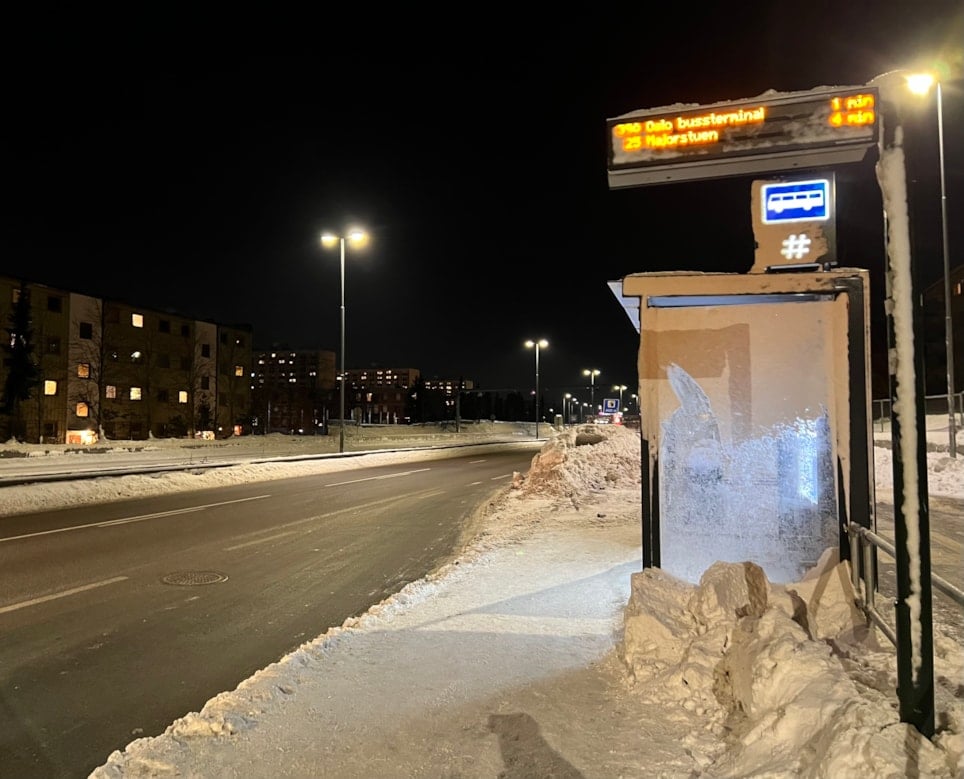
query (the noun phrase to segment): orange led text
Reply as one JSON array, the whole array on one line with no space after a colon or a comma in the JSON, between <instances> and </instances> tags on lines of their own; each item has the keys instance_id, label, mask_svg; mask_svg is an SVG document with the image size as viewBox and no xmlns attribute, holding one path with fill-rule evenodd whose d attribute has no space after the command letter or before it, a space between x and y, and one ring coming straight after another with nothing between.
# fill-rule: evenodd
<instances>
[{"instance_id":1,"label":"orange led text","mask_svg":"<svg viewBox=\"0 0 964 779\"><path fill-rule=\"evenodd\" d=\"M764 105L752 108L725 112L714 111L693 115L678 115L672 118L664 117L615 125L612 131L615 138L620 139L622 151L629 152L650 149L664 149L718 143L721 139L721 133L727 128L765 122L766 110Z\"/></svg>"},{"instance_id":2,"label":"orange led text","mask_svg":"<svg viewBox=\"0 0 964 779\"><path fill-rule=\"evenodd\" d=\"M854 95L832 98L830 102L831 112L828 120L830 125L836 127L848 127L873 125L876 119L875 108L875 98L873 94L867 93L859 93Z\"/></svg>"}]
</instances>

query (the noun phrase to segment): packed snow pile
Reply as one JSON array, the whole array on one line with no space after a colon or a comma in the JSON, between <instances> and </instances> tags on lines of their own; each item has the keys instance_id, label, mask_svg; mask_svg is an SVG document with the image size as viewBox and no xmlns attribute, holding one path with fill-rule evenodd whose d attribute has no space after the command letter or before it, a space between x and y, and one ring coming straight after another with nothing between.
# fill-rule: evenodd
<instances>
[{"instance_id":1,"label":"packed snow pile","mask_svg":"<svg viewBox=\"0 0 964 779\"><path fill-rule=\"evenodd\" d=\"M840 563L834 550L829 550L801 582L785 585L769 583L763 569L751 562L712 564L694 586L655 568L646 569L632 576L632 595L625 612L624 636L620 651L636 692L650 703L666 708L668 718L680 724L680 735L691 751L709 762L702 767L715 777L778 776L848 776L855 752L862 755L873 776L894 776L893 767L901 765L908 748L914 755L919 776L948 777L960 764L960 736L939 733L932 744L910 725L898 721L894 691L896 679L872 661L886 651L855 606L847 565Z\"/></svg>"},{"instance_id":2,"label":"packed snow pile","mask_svg":"<svg viewBox=\"0 0 964 779\"><path fill-rule=\"evenodd\" d=\"M560 432L547 442L534 458L528 476L516 484L524 496L532 497L563 498L577 505L605 490L616 489L639 490L641 484L639 431L616 425L580 425Z\"/></svg>"}]
</instances>

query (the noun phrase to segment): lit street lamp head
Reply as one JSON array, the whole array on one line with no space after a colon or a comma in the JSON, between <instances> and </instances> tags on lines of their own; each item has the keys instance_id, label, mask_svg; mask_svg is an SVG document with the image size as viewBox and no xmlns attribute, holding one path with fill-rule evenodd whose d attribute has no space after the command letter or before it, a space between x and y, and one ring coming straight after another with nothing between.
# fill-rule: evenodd
<instances>
[{"instance_id":1,"label":"lit street lamp head","mask_svg":"<svg viewBox=\"0 0 964 779\"><path fill-rule=\"evenodd\" d=\"M342 235L326 231L321 236L321 244L327 248L332 247L344 241L354 248L361 248L367 244L369 240L369 234L360 228L354 227L349 229Z\"/></svg>"}]
</instances>

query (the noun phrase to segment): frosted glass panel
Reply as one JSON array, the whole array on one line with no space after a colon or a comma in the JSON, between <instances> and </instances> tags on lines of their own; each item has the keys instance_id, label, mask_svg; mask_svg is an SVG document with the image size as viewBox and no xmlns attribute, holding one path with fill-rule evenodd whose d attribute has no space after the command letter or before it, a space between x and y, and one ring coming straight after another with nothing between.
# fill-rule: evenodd
<instances>
[{"instance_id":1,"label":"frosted glass panel","mask_svg":"<svg viewBox=\"0 0 964 779\"><path fill-rule=\"evenodd\" d=\"M759 563L773 582L794 582L815 563L824 549L838 545L836 483L832 442L825 394L829 389L824 382L821 397L782 398L782 407L789 421L754 427L736 437L734 431L748 428L722 422L708 394L690 374L674 362L664 368L676 404L664 403L660 408L672 409L660 422L659 464L661 545L661 568L694 584L715 560Z\"/></svg>"},{"instance_id":2,"label":"frosted glass panel","mask_svg":"<svg viewBox=\"0 0 964 779\"><path fill-rule=\"evenodd\" d=\"M622 280L618 295L640 332L638 360L640 423L645 463L643 491L643 562L695 583L715 561L758 563L773 582L798 581L828 548L839 550L846 539L840 524L848 520L872 528L872 444L870 413L868 271L850 268L838 270L732 273L691 273L676 271L631 274Z\"/></svg>"}]
</instances>

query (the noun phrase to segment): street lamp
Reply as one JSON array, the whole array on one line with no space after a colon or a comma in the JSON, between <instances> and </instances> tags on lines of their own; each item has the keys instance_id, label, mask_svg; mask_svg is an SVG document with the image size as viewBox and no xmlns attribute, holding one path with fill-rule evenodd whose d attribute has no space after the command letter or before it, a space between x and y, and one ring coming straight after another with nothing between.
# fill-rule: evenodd
<instances>
[{"instance_id":1,"label":"street lamp","mask_svg":"<svg viewBox=\"0 0 964 779\"><path fill-rule=\"evenodd\" d=\"M572 397L572 393L566 393L563 397L563 421L564 427L568 425L569 421L569 413L570 401Z\"/></svg>"},{"instance_id":2,"label":"street lamp","mask_svg":"<svg viewBox=\"0 0 964 779\"><path fill-rule=\"evenodd\" d=\"M544 348L548 346L548 341L544 338L537 341L528 339L525 343L526 348L535 348L535 438L539 439L539 362L540 348Z\"/></svg>"},{"instance_id":3,"label":"street lamp","mask_svg":"<svg viewBox=\"0 0 964 779\"><path fill-rule=\"evenodd\" d=\"M619 392L619 410L623 412L623 393L628 387L625 385L614 385L613 390Z\"/></svg>"},{"instance_id":4,"label":"street lamp","mask_svg":"<svg viewBox=\"0 0 964 779\"><path fill-rule=\"evenodd\" d=\"M340 371L341 386L340 391L340 419L339 452L345 452L345 384L347 379L345 354L346 348L345 270L345 254L346 240L356 247L364 246L368 239L368 235L362 230L358 228L349 229L346 235L338 235L326 232L321 235L321 244L327 248L339 243L340 247L340 316L341 320Z\"/></svg>"},{"instance_id":5,"label":"street lamp","mask_svg":"<svg viewBox=\"0 0 964 779\"><path fill-rule=\"evenodd\" d=\"M943 260L945 311L945 338L949 443L949 453L952 458L956 457L955 378L950 269L944 151L942 96L941 81L929 73L909 74L906 79L908 87L913 94L926 95L932 85L936 87L936 98L940 179Z\"/></svg>"},{"instance_id":6,"label":"street lamp","mask_svg":"<svg viewBox=\"0 0 964 779\"><path fill-rule=\"evenodd\" d=\"M601 374L601 370L597 369L583 369L583 376L590 376L590 386L591 394L590 405L593 416L595 417L596 411L594 400L594 383L595 377Z\"/></svg>"}]
</instances>

